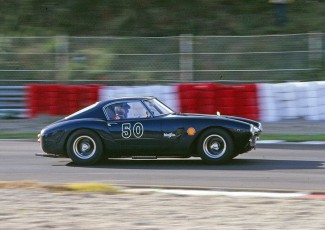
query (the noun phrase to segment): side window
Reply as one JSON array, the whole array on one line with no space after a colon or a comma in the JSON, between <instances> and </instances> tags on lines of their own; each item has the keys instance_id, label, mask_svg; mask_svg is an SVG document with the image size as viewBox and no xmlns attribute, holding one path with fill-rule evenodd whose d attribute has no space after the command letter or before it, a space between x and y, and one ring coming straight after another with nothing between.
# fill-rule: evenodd
<instances>
[{"instance_id":1,"label":"side window","mask_svg":"<svg viewBox=\"0 0 325 230\"><path fill-rule=\"evenodd\" d=\"M138 101L133 101L135 102L128 102L116 103L106 107L104 111L106 116L111 120L120 120L138 118L144 118L148 117L148 113L146 109L142 103Z\"/></svg>"},{"instance_id":2,"label":"side window","mask_svg":"<svg viewBox=\"0 0 325 230\"><path fill-rule=\"evenodd\" d=\"M130 109L129 109L127 118L144 118L148 117L148 113L146 109L142 103L138 101L134 102L129 102Z\"/></svg>"},{"instance_id":3,"label":"side window","mask_svg":"<svg viewBox=\"0 0 325 230\"><path fill-rule=\"evenodd\" d=\"M114 106L112 105L105 107L104 114L105 112L106 117L110 120L114 120L115 116Z\"/></svg>"}]
</instances>

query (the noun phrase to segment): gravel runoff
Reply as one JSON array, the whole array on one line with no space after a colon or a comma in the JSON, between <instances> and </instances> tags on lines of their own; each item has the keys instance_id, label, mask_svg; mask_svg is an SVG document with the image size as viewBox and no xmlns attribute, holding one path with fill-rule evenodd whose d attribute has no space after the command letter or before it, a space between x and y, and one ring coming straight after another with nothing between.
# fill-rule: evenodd
<instances>
[{"instance_id":1,"label":"gravel runoff","mask_svg":"<svg viewBox=\"0 0 325 230\"><path fill-rule=\"evenodd\" d=\"M158 193L140 194L124 194L110 195L95 193L55 193L42 190L18 189L0 189L0 229L111 229L121 230L126 229L139 230L148 229L152 230L165 229L185 230L208 229L236 229L248 229L252 230L269 229L281 229L304 230L308 229L319 230L325 229L325 199L285 198L232 197L222 196L184 196Z\"/></svg>"},{"instance_id":2,"label":"gravel runoff","mask_svg":"<svg viewBox=\"0 0 325 230\"><path fill-rule=\"evenodd\" d=\"M263 132L273 134L325 134L325 121L309 121L297 119L294 120L287 120L271 123L263 123ZM43 128L47 125L53 122L62 118L63 117L44 116L40 116L32 119L0 119L1 132L6 133L17 133L22 132L24 133L28 132L33 133L38 133Z\"/></svg>"}]
</instances>

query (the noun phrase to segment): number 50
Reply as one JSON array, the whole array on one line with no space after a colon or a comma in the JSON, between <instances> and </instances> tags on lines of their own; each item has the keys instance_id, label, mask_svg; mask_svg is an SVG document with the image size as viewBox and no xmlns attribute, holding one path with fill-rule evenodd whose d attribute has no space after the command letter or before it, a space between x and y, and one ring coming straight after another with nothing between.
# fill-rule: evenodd
<instances>
[{"instance_id":1,"label":"number 50","mask_svg":"<svg viewBox=\"0 0 325 230\"><path fill-rule=\"evenodd\" d=\"M132 125L129 123L123 123L122 126L122 137L125 138L130 138L132 136L132 132L136 138L140 138L143 134L144 131L143 126L141 123L138 122L134 124L133 128L132 130Z\"/></svg>"}]
</instances>

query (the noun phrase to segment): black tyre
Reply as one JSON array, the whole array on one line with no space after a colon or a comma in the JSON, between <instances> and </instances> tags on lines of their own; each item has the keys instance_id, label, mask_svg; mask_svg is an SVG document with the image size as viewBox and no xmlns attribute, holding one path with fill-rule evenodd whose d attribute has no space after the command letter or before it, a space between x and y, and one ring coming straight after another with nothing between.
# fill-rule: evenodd
<instances>
[{"instance_id":1,"label":"black tyre","mask_svg":"<svg viewBox=\"0 0 325 230\"><path fill-rule=\"evenodd\" d=\"M102 159L103 155L103 146L101 140L98 135L94 132L90 130L79 130L75 132L69 137L67 144L67 153L73 162L79 165L90 165L94 164L98 162Z\"/></svg>"},{"instance_id":2,"label":"black tyre","mask_svg":"<svg viewBox=\"0 0 325 230\"><path fill-rule=\"evenodd\" d=\"M215 129L210 129L204 132L199 139L197 147L197 149L202 159L203 160L208 163L213 164L218 164L225 163L232 159L233 157L234 146L233 145L233 141L231 137L225 130L214 128Z\"/></svg>"}]
</instances>

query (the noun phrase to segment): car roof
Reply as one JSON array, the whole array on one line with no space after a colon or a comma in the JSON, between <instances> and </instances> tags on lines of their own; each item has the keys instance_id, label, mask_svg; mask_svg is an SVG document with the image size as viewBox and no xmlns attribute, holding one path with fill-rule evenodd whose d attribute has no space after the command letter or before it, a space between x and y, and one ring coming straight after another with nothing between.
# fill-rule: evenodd
<instances>
[{"instance_id":1,"label":"car roof","mask_svg":"<svg viewBox=\"0 0 325 230\"><path fill-rule=\"evenodd\" d=\"M155 99L155 97L151 96L141 96L137 97L123 97L117 98L101 101L100 100L99 105L102 105L100 106L110 103L118 102L117 103L121 101L126 102L124 101L140 100L144 100Z\"/></svg>"}]
</instances>

